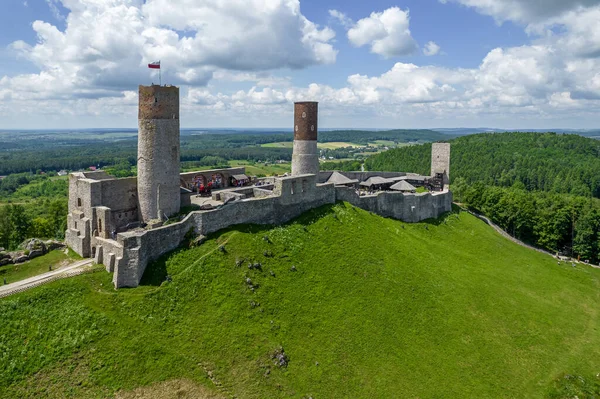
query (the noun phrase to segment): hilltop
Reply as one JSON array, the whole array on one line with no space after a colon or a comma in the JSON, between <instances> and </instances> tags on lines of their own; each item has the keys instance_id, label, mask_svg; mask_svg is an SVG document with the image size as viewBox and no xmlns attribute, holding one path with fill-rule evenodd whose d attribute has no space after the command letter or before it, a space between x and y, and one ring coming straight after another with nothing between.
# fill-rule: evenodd
<instances>
[{"instance_id":1,"label":"hilltop","mask_svg":"<svg viewBox=\"0 0 600 399\"><path fill-rule=\"evenodd\" d=\"M410 224L380 217L343 203L316 209L281 227L242 226L219 232L197 247L178 249L150 266L139 289L113 291L110 274L99 272L61 281L0 301L0 349L0 397L104 397L146 385L158 397L164 396L162 381L181 381L182 392L201 391L207 397L269 398L282 397L382 397L571 397L600 392L599 380L600 336L598 317L600 301L600 270L557 262L549 256L518 246L500 236L484 223L465 213L454 212L429 223ZM273 357L284 353L288 367L279 367Z\"/></svg>"}]
</instances>

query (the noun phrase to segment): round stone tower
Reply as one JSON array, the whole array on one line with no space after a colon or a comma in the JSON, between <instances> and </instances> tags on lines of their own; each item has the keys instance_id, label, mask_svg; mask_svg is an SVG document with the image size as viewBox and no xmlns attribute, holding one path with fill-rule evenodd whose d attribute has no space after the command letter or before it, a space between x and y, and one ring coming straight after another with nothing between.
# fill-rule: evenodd
<instances>
[{"instance_id":1,"label":"round stone tower","mask_svg":"<svg viewBox=\"0 0 600 399\"><path fill-rule=\"evenodd\" d=\"M153 86L139 86L139 117L137 180L140 216L142 221L146 222L163 219L179 212L180 208L180 132L179 109L179 87L167 86L151 85Z\"/></svg>"},{"instance_id":2,"label":"round stone tower","mask_svg":"<svg viewBox=\"0 0 600 399\"><path fill-rule=\"evenodd\" d=\"M317 147L318 127L318 102L296 102L294 110L294 135L292 165L292 175L315 174L319 174L319 155Z\"/></svg>"}]
</instances>

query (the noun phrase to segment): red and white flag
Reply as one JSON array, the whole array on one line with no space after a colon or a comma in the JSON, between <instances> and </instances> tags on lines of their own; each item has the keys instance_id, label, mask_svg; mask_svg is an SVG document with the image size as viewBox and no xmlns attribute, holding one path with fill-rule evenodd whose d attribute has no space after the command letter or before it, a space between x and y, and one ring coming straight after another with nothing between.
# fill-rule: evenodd
<instances>
[{"instance_id":1,"label":"red and white flag","mask_svg":"<svg viewBox=\"0 0 600 399\"><path fill-rule=\"evenodd\" d=\"M153 62L148 64L148 68L155 69L160 69L160 61L156 62Z\"/></svg>"}]
</instances>

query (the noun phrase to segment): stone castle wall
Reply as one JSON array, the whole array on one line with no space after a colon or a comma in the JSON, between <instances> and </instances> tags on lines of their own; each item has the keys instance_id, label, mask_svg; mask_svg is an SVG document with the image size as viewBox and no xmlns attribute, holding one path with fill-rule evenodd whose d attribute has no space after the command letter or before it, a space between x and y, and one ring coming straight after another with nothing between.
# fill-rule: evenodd
<instances>
[{"instance_id":1,"label":"stone castle wall","mask_svg":"<svg viewBox=\"0 0 600 399\"><path fill-rule=\"evenodd\" d=\"M333 204L336 200L336 192L333 184L317 185L315 175L294 176L277 180L272 196L264 198L253 198L229 203L215 210L193 212L182 221L178 223L142 232L127 232L118 235L118 241L124 249L122 257L115 265L113 280L115 287L134 287L138 285L148 263L180 245L186 233L192 229L197 235L206 235L234 225L247 224L280 225L311 209L327 204Z\"/></svg>"},{"instance_id":2,"label":"stone castle wall","mask_svg":"<svg viewBox=\"0 0 600 399\"><path fill-rule=\"evenodd\" d=\"M195 180L207 184L215 175L215 177L219 176L223 183L221 187L230 187L231 176L245 174L245 167L239 167L237 168L233 168L209 170L180 173L180 185L189 189L194 189Z\"/></svg>"},{"instance_id":3,"label":"stone castle wall","mask_svg":"<svg viewBox=\"0 0 600 399\"><path fill-rule=\"evenodd\" d=\"M452 193L448 191L431 193L407 194L396 192L381 192L375 195L359 196L354 189L345 187L336 187L336 200L348 202L357 207L364 209L382 216L410 222L419 222L423 220L437 218L447 212L451 211L452 203Z\"/></svg>"}]
</instances>

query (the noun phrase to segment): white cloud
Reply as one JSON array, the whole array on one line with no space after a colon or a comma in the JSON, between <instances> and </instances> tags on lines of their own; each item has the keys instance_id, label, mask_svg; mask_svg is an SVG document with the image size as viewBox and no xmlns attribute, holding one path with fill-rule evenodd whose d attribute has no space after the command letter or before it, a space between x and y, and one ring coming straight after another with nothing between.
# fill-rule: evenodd
<instances>
[{"instance_id":1,"label":"white cloud","mask_svg":"<svg viewBox=\"0 0 600 399\"><path fill-rule=\"evenodd\" d=\"M432 56L437 55L440 51L440 46L435 43L436 42L431 41L426 44L424 49L423 50L424 55L428 56Z\"/></svg>"},{"instance_id":2,"label":"white cloud","mask_svg":"<svg viewBox=\"0 0 600 399\"><path fill-rule=\"evenodd\" d=\"M58 20L64 20L65 18L60 12L59 8L58 8L57 4L59 4L59 0L45 0L50 10L54 17ZM25 0L24 5L27 6L27 2Z\"/></svg>"},{"instance_id":3,"label":"white cloud","mask_svg":"<svg viewBox=\"0 0 600 399\"><path fill-rule=\"evenodd\" d=\"M350 41L354 46L359 47L366 45L370 45L372 52L383 56L387 58L406 55L416 52L417 45L410 32L409 25L410 20L408 11L404 11L397 7L393 7L381 12L373 12L369 17L361 19L351 28L348 31L348 37Z\"/></svg>"},{"instance_id":4,"label":"white cloud","mask_svg":"<svg viewBox=\"0 0 600 399\"><path fill-rule=\"evenodd\" d=\"M475 8L480 13L494 17L499 22L510 20L527 24L543 22L553 18L559 17L567 12L593 6L600 4L600 0L545 0L541 1L537 0L440 0L441 3L455 2L466 6Z\"/></svg>"},{"instance_id":5,"label":"white cloud","mask_svg":"<svg viewBox=\"0 0 600 399\"><path fill-rule=\"evenodd\" d=\"M146 70L146 63L157 60L162 60L164 81L174 84L198 86L206 85L218 70L247 71L265 71L284 68L298 69L313 65L335 63L337 52L330 43L336 34L330 28L320 28L301 14L298 0L230 0L223 2L207 0L62 0L46 0L50 7L58 12L56 5L60 1L69 12L66 21L66 28L62 30L47 22L36 21L31 25L39 38L36 44L15 41L10 48L40 68L40 73L15 76L4 81L0 89L29 93L37 98L74 95L97 96L119 96L125 90L135 89L137 82L148 81L156 72Z\"/></svg>"},{"instance_id":6,"label":"white cloud","mask_svg":"<svg viewBox=\"0 0 600 399\"><path fill-rule=\"evenodd\" d=\"M350 18L345 14L337 10L333 9L329 10L329 14L331 18L332 18L343 26L348 29L352 27L354 24L353 20Z\"/></svg>"},{"instance_id":7,"label":"white cloud","mask_svg":"<svg viewBox=\"0 0 600 399\"><path fill-rule=\"evenodd\" d=\"M525 1L459 0L465 4L514 5L520 12L511 18L525 24L532 35L531 42L523 46L492 49L482 60L479 67L464 69L398 62L385 73L367 74L361 71L348 77L346 82L336 87L318 79L307 85L294 85L289 73L276 70L333 62L336 51L332 48L333 31L318 27L303 16L296 0L233 0L224 2L185 0L174 0L180 7L166 7L162 0L62 0L62 4L71 11L66 20L67 29L62 30L46 22L36 21L32 26L40 39L33 45L19 40L11 45L12 49L39 67L40 73L0 77L0 115L5 126L31 120L31 115L41 115L42 126L64 126L68 120L86 121L89 126L135 125L137 97L135 84L154 78L145 66L148 61L163 60L163 81L181 85L182 122L186 126L288 126L294 100L320 100L321 117L328 126L413 126L495 124L501 127L564 126L565 121L596 126L600 105L600 7L572 8L557 7L546 20L534 18ZM416 50L416 44L410 35L408 12L393 8L353 23L343 12L331 10L330 17L349 25L348 37L355 46L371 46L372 52L388 57ZM425 55L441 52L436 43L430 42L422 49ZM498 21L506 18L508 10L492 8Z\"/></svg>"}]
</instances>

